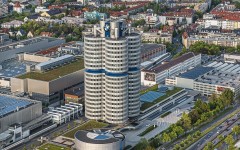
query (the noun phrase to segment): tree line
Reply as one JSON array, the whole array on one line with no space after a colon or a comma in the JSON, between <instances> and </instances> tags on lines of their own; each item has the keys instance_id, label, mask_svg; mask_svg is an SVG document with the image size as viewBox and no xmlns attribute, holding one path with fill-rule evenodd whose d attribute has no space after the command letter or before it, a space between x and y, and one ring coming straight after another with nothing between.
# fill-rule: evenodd
<instances>
[{"instance_id":1,"label":"tree line","mask_svg":"<svg viewBox=\"0 0 240 150\"><path fill-rule=\"evenodd\" d=\"M156 148L162 145L163 144L170 142L177 139L178 137L182 136L207 122L211 120L215 117L221 112L230 106L234 103L234 93L229 89L225 89L220 95L212 94L213 95L209 98L209 102L205 102L199 99L195 102L194 107L187 115L187 113L183 113L181 118L177 123L173 124L166 130L152 139L148 141L143 139L134 147L134 150L140 149L144 150L152 148ZM197 131L192 135L189 135L186 140L182 141L180 144L176 144L174 147L175 150L183 149L195 138L199 138L197 137L201 136L201 132Z\"/></svg>"}]
</instances>

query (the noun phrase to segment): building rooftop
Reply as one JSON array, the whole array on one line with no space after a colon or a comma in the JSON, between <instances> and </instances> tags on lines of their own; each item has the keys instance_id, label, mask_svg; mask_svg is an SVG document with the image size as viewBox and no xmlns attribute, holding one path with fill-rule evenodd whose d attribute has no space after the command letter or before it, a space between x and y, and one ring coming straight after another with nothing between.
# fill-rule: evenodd
<instances>
[{"instance_id":1,"label":"building rooftop","mask_svg":"<svg viewBox=\"0 0 240 150\"><path fill-rule=\"evenodd\" d=\"M1 63L0 65L4 66L2 67L4 68L0 70L0 78L8 78L17 76L25 73L26 71L26 66L28 65L32 65L37 63L24 61L19 61L15 59L11 59L13 60L6 61Z\"/></svg>"},{"instance_id":2,"label":"building rooftop","mask_svg":"<svg viewBox=\"0 0 240 150\"><path fill-rule=\"evenodd\" d=\"M147 44L142 44L140 48L141 49L141 53L145 53L150 50L156 49L161 47L165 47L166 49L166 46L162 44L154 44L151 43Z\"/></svg>"},{"instance_id":3,"label":"building rooftop","mask_svg":"<svg viewBox=\"0 0 240 150\"><path fill-rule=\"evenodd\" d=\"M0 118L5 116L11 113L27 107L34 103L34 101L31 101L27 99L14 97L2 95L0 95Z\"/></svg>"},{"instance_id":4,"label":"building rooftop","mask_svg":"<svg viewBox=\"0 0 240 150\"><path fill-rule=\"evenodd\" d=\"M150 91L140 96L140 101L145 102L152 102L160 97L164 95L164 93L157 92L153 91Z\"/></svg>"},{"instance_id":5,"label":"building rooftop","mask_svg":"<svg viewBox=\"0 0 240 150\"><path fill-rule=\"evenodd\" d=\"M146 72L151 72L158 73L168 69L180 63L185 61L186 60L195 56L196 55L192 52L190 52L188 53L183 55L173 60L172 60L169 62L168 63L159 65L151 69L147 70L142 70Z\"/></svg>"},{"instance_id":6,"label":"building rooftop","mask_svg":"<svg viewBox=\"0 0 240 150\"><path fill-rule=\"evenodd\" d=\"M206 67L198 66L200 67L196 67L184 73L179 75L179 77L183 78L194 79L195 79L204 74L212 70L213 69L215 68L211 67Z\"/></svg>"},{"instance_id":7,"label":"building rooftop","mask_svg":"<svg viewBox=\"0 0 240 150\"><path fill-rule=\"evenodd\" d=\"M97 129L95 130L82 130L78 131L75 135L75 139L76 139L82 142L88 143L99 144L104 144L116 142L120 140L124 141L125 137L121 132L113 130L105 129Z\"/></svg>"},{"instance_id":8,"label":"building rooftop","mask_svg":"<svg viewBox=\"0 0 240 150\"><path fill-rule=\"evenodd\" d=\"M66 75L80 70L84 68L84 60L82 58L78 58L76 61L66 65L64 65L49 71L41 73L39 72L30 72L23 75L18 76L17 78L24 79L28 78L37 80L48 81L54 80L58 78Z\"/></svg>"}]
</instances>

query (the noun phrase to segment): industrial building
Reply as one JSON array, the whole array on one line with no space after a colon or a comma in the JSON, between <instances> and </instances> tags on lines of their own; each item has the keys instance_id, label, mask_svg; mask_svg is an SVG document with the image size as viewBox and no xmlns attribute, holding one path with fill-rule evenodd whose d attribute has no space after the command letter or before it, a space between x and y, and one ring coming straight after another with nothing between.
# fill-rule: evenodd
<instances>
[{"instance_id":1,"label":"industrial building","mask_svg":"<svg viewBox=\"0 0 240 150\"><path fill-rule=\"evenodd\" d=\"M72 119L77 118L82 115L82 112L83 108L82 104L75 103L71 102L67 103L69 104L62 105L61 107L58 107L49 111L48 110L48 114L52 116L52 121L57 124L60 124L65 123L71 120Z\"/></svg>"},{"instance_id":2,"label":"industrial building","mask_svg":"<svg viewBox=\"0 0 240 150\"><path fill-rule=\"evenodd\" d=\"M192 67L194 67L201 64L201 54L195 54L191 52L188 53L183 55L177 58L165 63L161 64L158 65L149 69L143 69L141 72L141 84L145 86L150 86L164 82L166 78L187 70L188 69Z\"/></svg>"},{"instance_id":3,"label":"industrial building","mask_svg":"<svg viewBox=\"0 0 240 150\"><path fill-rule=\"evenodd\" d=\"M7 130L10 125L17 123L22 123L30 121L42 115L42 107L41 102L23 98L11 97L13 96L0 95L0 133L3 131Z\"/></svg>"},{"instance_id":4,"label":"industrial building","mask_svg":"<svg viewBox=\"0 0 240 150\"><path fill-rule=\"evenodd\" d=\"M174 85L174 86L186 88L195 90L200 92L204 95L209 96L214 93L219 94L221 94L224 90L225 89L230 89L235 93L235 97L239 96L240 92L240 68L238 64L233 64L218 62L213 62L203 67L202 66L194 68L190 70L175 77L171 77L167 79L166 80L166 85Z\"/></svg>"},{"instance_id":5,"label":"industrial building","mask_svg":"<svg viewBox=\"0 0 240 150\"><path fill-rule=\"evenodd\" d=\"M87 149L92 150L123 150L125 146L125 136L120 132L115 130L103 129L96 129L94 130L82 130L78 131L75 135L75 146L77 150L83 150Z\"/></svg>"},{"instance_id":6,"label":"industrial building","mask_svg":"<svg viewBox=\"0 0 240 150\"><path fill-rule=\"evenodd\" d=\"M55 105L59 105L62 100L63 103L64 97L64 90L68 90L67 89L79 84L79 83L83 83L84 79L84 64L83 59L78 57L74 57L74 61L71 61L67 63L63 63L58 65L59 66L53 68L49 68L49 70L43 72L39 72L30 69L30 72L25 73L21 75L14 77L12 77L10 81L11 87L11 92L14 93L27 93L32 99L39 100L43 102L43 104L49 105L50 104Z\"/></svg>"},{"instance_id":7,"label":"industrial building","mask_svg":"<svg viewBox=\"0 0 240 150\"><path fill-rule=\"evenodd\" d=\"M99 119L104 120L110 123L119 124L124 123L131 117L137 117L140 113L140 102L139 98L140 84L140 47L141 41L139 34L129 32L131 31L124 20L117 20L113 21L101 21L99 26L95 25L93 29L93 33L84 37L84 42L85 78L85 114L88 119Z\"/></svg>"},{"instance_id":8,"label":"industrial building","mask_svg":"<svg viewBox=\"0 0 240 150\"><path fill-rule=\"evenodd\" d=\"M60 65L65 63L69 63L75 59L76 58L72 55L65 55L55 58L51 59L48 61L37 64L35 67L36 70L42 71L51 70L49 69L54 68Z\"/></svg>"},{"instance_id":9,"label":"industrial building","mask_svg":"<svg viewBox=\"0 0 240 150\"><path fill-rule=\"evenodd\" d=\"M59 45L65 42L65 40L61 39L46 37L36 37L34 38L33 38L25 40L15 42L1 46L0 47L0 58L1 62L5 61L10 59L17 58L17 54L27 52L34 52L51 47L58 45Z\"/></svg>"},{"instance_id":10,"label":"industrial building","mask_svg":"<svg viewBox=\"0 0 240 150\"><path fill-rule=\"evenodd\" d=\"M20 140L30 135L30 126L27 130L23 128L23 124L29 123L30 122L36 119L41 116L42 116L42 104L41 102L28 99L4 95L0 95L0 149L5 146Z\"/></svg>"}]
</instances>

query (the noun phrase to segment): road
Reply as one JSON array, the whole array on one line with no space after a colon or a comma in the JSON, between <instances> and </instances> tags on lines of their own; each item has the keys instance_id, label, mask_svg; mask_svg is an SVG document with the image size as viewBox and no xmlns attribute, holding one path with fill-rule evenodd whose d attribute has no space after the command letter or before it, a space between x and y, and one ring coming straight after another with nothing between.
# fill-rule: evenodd
<instances>
[{"instance_id":1,"label":"road","mask_svg":"<svg viewBox=\"0 0 240 150\"><path fill-rule=\"evenodd\" d=\"M190 150L198 150L198 149L203 147L206 143L211 141L210 138L211 138L217 134L218 134L217 132L221 131L219 130L221 127L219 127L224 125L223 124L217 127L212 130L207 134L193 144L187 149ZM213 125L217 122L233 112L238 109L240 109L239 105L236 106L228 112L215 120L207 125L201 128L200 131L202 132L204 131ZM237 116L233 116L233 117L230 118L232 119ZM222 130L228 127L222 127L223 129Z\"/></svg>"},{"instance_id":2,"label":"road","mask_svg":"<svg viewBox=\"0 0 240 150\"><path fill-rule=\"evenodd\" d=\"M182 42L181 44L181 40L180 36L182 36L178 34L174 37L173 38L173 44L176 45L177 48L176 53L182 52L181 51L183 47Z\"/></svg>"}]
</instances>

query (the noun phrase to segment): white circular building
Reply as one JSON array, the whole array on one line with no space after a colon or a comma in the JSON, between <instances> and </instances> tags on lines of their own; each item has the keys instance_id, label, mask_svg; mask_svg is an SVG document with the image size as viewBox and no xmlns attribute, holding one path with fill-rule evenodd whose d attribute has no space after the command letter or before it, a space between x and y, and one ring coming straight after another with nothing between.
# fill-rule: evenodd
<instances>
[{"instance_id":1,"label":"white circular building","mask_svg":"<svg viewBox=\"0 0 240 150\"><path fill-rule=\"evenodd\" d=\"M96 130L81 130L75 133L75 146L77 150L123 150L125 145L125 136L121 133L119 131L104 129L100 129Z\"/></svg>"},{"instance_id":2,"label":"white circular building","mask_svg":"<svg viewBox=\"0 0 240 150\"><path fill-rule=\"evenodd\" d=\"M129 33L126 24L122 19L117 21L101 21L99 27L95 26L93 29L93 34L84 36L85 77L85 114L88 119L99 119L104 120L109 123L118 124L126 122L129 118L138 116L140 112L140 58L140 35L136 33Z\"/></svg>"}]
</instances>

